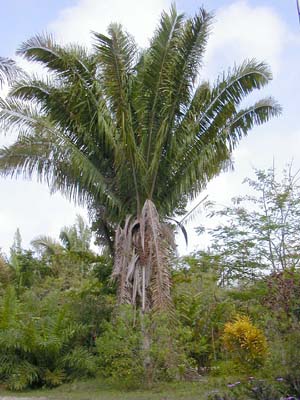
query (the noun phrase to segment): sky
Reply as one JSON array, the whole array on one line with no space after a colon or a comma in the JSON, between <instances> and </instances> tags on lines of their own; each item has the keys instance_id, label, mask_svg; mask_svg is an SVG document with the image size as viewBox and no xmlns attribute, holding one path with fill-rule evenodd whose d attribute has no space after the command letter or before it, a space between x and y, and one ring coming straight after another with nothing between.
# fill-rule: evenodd
<instances>
[{"instance_id":1,"label":"sky","mask_svg":"<svg viewBox=\"0 0 300 400\"><path fill-rule=\"evenodd\" d=\"M210 182L205 192L200 195L200 199L207 195L209 199L219 204L228 204L233 196L245 193L248 189L241 183L245 177L254 175L254 168L268 168L274 164L278 172L292 160L295 170L300 168L300 129L299 124L300 102L300 81L299 77L300 55L300 27L296 7L296 0L201 0L177 0L176 5L178 10L192 16L200 6L214 13L214 20L203 67L198 78L214 81L222 72L246 59L256 58L269 64L273 73L273 80L267 87L251 96L249 101L253 102L260 98L271 95L283 106L283 112L281 116L259 127L255 127L241 142L233 154L234 171L223 173ZM171 2L167 0L45 0L0 0L1 17L0 32L0 56L15 58L15 51L21 43L38 33L49 32L61 43L76 42L90 46L90 31L105 32L109 22L121 22L127 31L133 34L141 47L147 46L163 10L169 9ZM15 180L0 178L0 249L8 255L16 229L19 228L23 239L23 247L28 248L31 240L41 234L57 237L61 228L74 223L76 214L80 214L87 218L86 210L71 203L58 193L50 196L48 187L33 181ZM200 248L205 245L193 230L195 226L205 223L204 213L200 213L194 221L187 226L190 244L186 248L182 237L178 236L179 252L184 253ZM0 133L0 146L10 143L12 139Z\"/></svg>"}]
</instances>

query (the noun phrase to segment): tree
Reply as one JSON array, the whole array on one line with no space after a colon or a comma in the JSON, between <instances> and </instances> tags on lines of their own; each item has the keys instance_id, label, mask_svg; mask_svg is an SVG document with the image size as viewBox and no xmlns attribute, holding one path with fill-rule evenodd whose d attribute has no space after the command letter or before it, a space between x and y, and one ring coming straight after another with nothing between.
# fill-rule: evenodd
<instances>
[{"instance_id":1,"label":"tree","mask_svg":"<svg viewBox=\"0 0 300 400\"><path fill-rule=\"evenodd\" d=\"M32 246L39 252L42 254L52 255L57 253L61 253L65 251L76 253L92 253L90 249L92 234L91 230L87 225L83 218L79 215L77 215L75 224L70 227L66 226L61 229L59 237L61 243L50 237L42 235L38 237L31 241Z\"/></svg>"},{"instance_id":2,"label":"tree","mask_svg":"<svg viewBox=\"0 0 300 400\"><path fill-rule=\"evenodd\" d=\"M107 35L93 33L93 51L88 51L79 45L59 46L50 35L37 35L21 45L17 54L42 65L47 69L47 76L42 79L35 76L27 76L15 82L7 98L1 100L0 119L5 130L18 128L19 136L15 143L0 150L0 171L3 176L37 176L39 180L47 183L52 192L59 190L71 199L87 204L91 212L105 209L104 223L115 229L114 260L113 276L118 280L119 303L130 303L140 306L144 310L164 310L170 306L169 258L173 234L166 218L183 211L187 200L196 197L211 178L231 165L231 154L241 138L256 124L261 124L280 113L280 106L272 98L262 99L249 108L240 108L241 101L255 89L260 89L270 81L271 73L267 65L251 59L221 75L213 85L205 81L196 86L211 23L211 15L201 8L193 18L185 18L172 6L169 14L164 12L148 49L139 51L132 37L117 24L110 24Z\"/></svg>"},{"instance_id":3,"label":"tree","mask_svg":"<svg viewBox=\"0 0 300 400\"><path fill-rule=\"evenodd\" d=\"M246 178L244 182L248 184L253 191L253 194L233 198L233 204L220 210L212 209L210 215L218 218L223 217L225 221L209 231L214 241L212 248L213 252L218 258L220 264L223 268L223 280L229 281L256 274L262 270L277 273L289 269L299 268L300 258L300 196L299 171L293 174L291 165L283 170L282 179L277 176L274 166L267 170L255 170L256 179Z\"/></svg>"},{"instance_id":4,"label":"tree","mask_svg":"<svg viewBox=\"0 0 300 400\"><path fill-rule=\"evenodd\" d=\"M59 237L59 241L49 236L41 235L32 240L31 244L40 257L40 260L45 262L51 269L54 274L61 274L65 270L65 278L67 282L72 275L76 275L85 276L98 265L98 261L103 260L103 257L96 255L91 249L92 232L84 220L80 215L77 215L75 223L71 226L66 226L61 229ZM107 263L110 263L107 256Z\"/></svg>"}]
</instances>

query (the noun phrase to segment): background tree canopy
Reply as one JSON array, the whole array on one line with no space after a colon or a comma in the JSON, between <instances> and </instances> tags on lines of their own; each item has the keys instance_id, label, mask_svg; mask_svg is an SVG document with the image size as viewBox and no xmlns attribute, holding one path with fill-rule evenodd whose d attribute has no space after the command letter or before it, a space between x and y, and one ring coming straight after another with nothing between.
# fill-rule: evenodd
<instances>
[{"instance_id":1,"label":"background tree canopy","mask_svg":"<svg viewBox=\"0 0 300 400\"><path fill-rule=\"evenodd\" d=\"M279 178L274 166L267 170L255 170L255 179L246 178L244 181L252 190L249 195L235 197L232 201L232 205L220 208L214 204L209 204L207 211L209 216L218 223L215 227L207 230L212 240L211 251L213 256L223 269L223 277L227 282L262 273L275 272L281 272L287 269L298 268L300 259L299 234L300 200L299 171L293 174L292 165L288 165L282 172L283 177ZM199 231L203 232L201 227Z\"/></svg>"}]
</instances>

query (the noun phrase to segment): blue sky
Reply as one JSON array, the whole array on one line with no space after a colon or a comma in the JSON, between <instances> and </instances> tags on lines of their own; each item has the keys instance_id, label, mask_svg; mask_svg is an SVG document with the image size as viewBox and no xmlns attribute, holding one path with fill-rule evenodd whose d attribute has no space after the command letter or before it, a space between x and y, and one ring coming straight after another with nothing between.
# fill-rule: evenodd
<instances>
[{"instance_id":1,"label":"blue sky","mask_svg":"<svg viewBox=\"0 0 300 400\"><path fill-rule=\"evenodd\" d=\"M271 166L274 158L278 170L293 158L295 167L300 169L300 130L299 126L300 86L299 72L300 58L300 29L296 7L296 0L208 0L200 2L193 0L178 0L177 5L179 10L192 15L201 3L206 9L214 11L215 15L211 38L208 44L204 67L201 77L213 80L222 71L246 58L256 57L269 63L274 75L274 80L264 91L251 97L251 101L270 94L277 99L283 107L282 116L261 127L255 128L247 138L243 139L233 156L235 163L235 172L223 174L210 183L206 192L212 200L222 203L228 202L231 197L246 189L240 184L245 176L253 175L253 167L264 168ZM110 21L121 21L128 31L134 34L140 44L144 46L154 29L161 11L169 7L170 0L76 0L53 0L49 1L33 0L2 1L1 8L2 20L0 26L0 55L13 57L17 47L34 34L46 31L51 32L62 42L75 41L89 45L89 31L96 30L103 32ZM4 180L0 178L0 247L7 253L12 242L15 230L19 227L24 240L24 245L28 246L31 239L40 234L58 235L60 227L71 224L78 212L85 214L84 210L75 207L58 194L50 197L47 187L32 182ZM193 226L188 226L191 237L191 249L200 245L198 239L193 233ZM0 134L0 145L9 141ZM203 222L203 218L194 222L195 226ZM183 245L179 238L179 243L182 249Z\"/></svg>"},{"instance_id":2,"label":"blue sky","mask_svg":"<svg viewBox=\"0 0 300 400\"><path fill-rule=\"evenodd\" d=\"M57 18L61 11L66 8L71 7L79 3L79 1L69 0L48 0L44 1L36 0L10 0L12 1L1 0L1 9L2 17L0 27L0 36L2 39L0 43L0 54L13 55L18 45L25 39L37 33L45 30L49 24ZM288 25L296 32L299 28L298 20L296 10L296 1L292 0L249 0L247 3L254 7L261 6L269 7L275 10ZM187 13L193 13L201 4L209 10L216 11L221 7L225 7L235 2L226 0L208 0L200 2L197 0L181 0L176 2L179 9Z\"/></svg>"}]
</instances>

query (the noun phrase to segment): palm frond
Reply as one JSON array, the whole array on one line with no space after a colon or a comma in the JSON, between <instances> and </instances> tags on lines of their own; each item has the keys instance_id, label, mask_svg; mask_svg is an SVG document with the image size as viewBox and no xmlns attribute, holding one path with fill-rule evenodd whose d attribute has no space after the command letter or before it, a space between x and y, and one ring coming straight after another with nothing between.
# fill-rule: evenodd
<instances>
[{"instance_id":1,"label":"palm frond","mask_svg":"<svg viewBox=\"0 0 300 400\"><path fill-rule=\"evenodd\" d=\"M116 146L115 159L116 167L121 181L125 172L131 175L135 189L136 199L138 209L140 204L138 182L138 170L143 169L143 160L139 155L139 151L133 130L131 108L129 100L130 94L130 89L136 50L136 45L131 37L123 32L121 26L117 24L110 24L108 31L109 37L98 33L94 33L96 40L95 47L99 56L98 59L101 70L101 77L104 83L104 93L107 98L112 112L115 116L118 129L118 136L122 143L122 147ZM130 165L130 171L124 167L129 161Z\"/></svg>"},{"instance_id":2,"label":"palm frond","mask_svg":"<svg viewBox=\"0 0 300 400\"><path fill-rule=\"evenodd\" d=\"M145 57L141 72L141 86L140 100L143 105L144 111L144 126L147 126L147 135L143 135L143 144L142 146L146 160L146 165L149 165L153 153L156 134L162 122L160 117L160 112L164 104L165 94L165 90L168 89L174 61L177 55L177 44L180 38L182 24L183 22L183 15L178 15L174 5L170 9L170 14L163 12L160 23Z\"/></svg>"},{"instance_id":3,"label":"palm frond","mask_svg":"<svg viewBox=\"0 0 300 400\"><path fill-rule=\"evenodd\" d=\"M191 210L186 213L180 221L181 224L185 225L189 222L193 220L201 211L199 208L207 199L208 197L208 195L207 195L199 201L197 203ZM206 203L204 205L208 203L206 201Z\"/></svg>"},{"instance_id":4,"label":"palm frond","mask_svg":"<svg viewBox=\"0 0 300 400\"><path fill-rule=\"evenodd\" d=\"M57 81L62 83L71 85L73 89L77 88L76 98L78 99L79 91L82 98L87 102L87 100L93 104L96 109L99 101L93 89L95 85L96 73L96 63L94 57L89 56L85 48L75 45L71 45L62 47L55 43L54 38L50 35L44 35L38 35L30 39L22 44L16 53L31 61L39 62L51 72L53 73Z\"/></svg>"},{"instance_id":5,"label":"palm frond","mask_svg":"<svg viewBox=\"0 0 300 400\"><path fill-rule=\"evenodd\" d=\"M231 152L241 138L241 128L238 136L231 131L231 139L226 133L227 125L238 113L238 106L244 97L253 90L266 84L271 77L268 68L263 64L250 61L237 68L225 78L220 80L212 90L207 84L200 85L188 110L174 136L178 142L174 147L177 153L171 153L165 160L172 160L173 170L168 177L164 177L165 187L170 191L176 190L180 174L186 183L190 180L190 186L186 193L191 190L192 197L205 187L206 182L216 173L227 167ZM274 103L270 102L269 112L265 114L264 123L268 118L280 114L280 108ZM218 168L211 168L211 173L206 174L205 169L207 164L202 161L207 157L212 163L218 153ZM254 119L251 127L256 123L260 123L258 119ZM181 182L179 192L184 190ZM177 183L168 185L170 180ZM190 171L186 176L184 171ZM198 164L193 160L200 160ZM204 174L200 171L203 167ZM166 164L162 164L166 169Z\"/></svg>"},{"instance_id":6,"label":"palm frond","mask_svg":"<svg viewBox=\"0 0 300 400\"><path fill-rule=\"evenodd\" d=\"M53 134L53 128L44 124L43 127L47 132L47 136L35 135L21 138L9 147L5 147L0 150L0 172L2 176L22 176L29 179L36 175L38 181L47 183L52 192L60 191L73 201L83 204L92 198L96 199L114 213L121 212L122 207L117 198L109 189L102 174L93 164L84 153L79 149L66 137L58 133Z\"/></svg>"},{"instance_id":7,"label":"palm frond","mask_svg":"<svg viewBox=\"0 0 300 400\"><path fill-rule=\"evenodd\" d=\"M186 230L183 224L182 225L182 221L179 221L173 218L169 217L167 217L167 219L174 222L181 231L184 237L186 244L187 247L188 245L188 235Z\"/></svg>"},{"instance_id":8,"label":"palm frond","mask_svg":"<svg viewBox=\"0 0 300 400\"><path fill-rule=\"evenodd\" d=\"M24 72L16 65L15 61L12 60L8 58L0 57L0 89L5 82L6 82L10 84L16 77L24 75Z\"/></svg>"},{"instance_id":9,"label":"palm frond","mask_svg":"<svg viewBox=\"0 0 300 400\"><path fill-rule=\"evenodd\" d=\"M31 241L31 244L36 251L43 255L44 254L51 256L52 255L60 254L63 250L63 249L59 242L49 236L44 236L42 235L37 237Z\"/></svg>"},{"instance_id":10,"label":"palm frond","mask_svg":"<svg viewBox=\"0 0 300 400\"><path fill-rule=\"evenodd\" d=\"M13 97L20 100L30 101L44 103L48 99L51 92L55 86L55 82L48 77L42 80L35 76L29 77L28 77L15 81L10 89L9 93L9 97Z\"/></svg>"},{"instance_id":11,"label":"palm frond","mask_svg":"<svg viewBox=\"0 0 300 400\"><path fill-rule=\"evenodd\" d=\"M225 74L217 80L214 86L210 89L207 84L200 85L196 92L189 108L181 123L181 128L187 124L191 129L190 122L195 125L196 132L191 135L200 134L205 130L212 125L216 118L221 115L223 110L235 111L245 97L254 90L262 88L271 80L272 76L268 66L264 63L260 63L254 60L246 61L240 66L235 68L226 75ZM182 133L179 126L178 135L181 137Z\"/></svg>"},{"instance_id":12,"label":"palm frond","mask_svg":"<svg viewBox=\"0 0 300 400\"><path fill-rule=\"evenodd\" d=\"M120 126L122 122L122 113L128 112L128 92L130 87L129 83L135 62L136 45L132 37L125 33L123 31L121 26L117 24L111 24L108 29L109 37L98 33L94 33L95 41L94 46L98 55L98 61L101 68L101 78L104 82L105 94L109 100L112 108L112 110L119 120Z\"/></svg>"},{"instance_id":13,"label":"palm frond","mask_svg":"<svg viewBox=\"0 0 300 400\"><path fill-rule=\"evenodd\" d=\"M247 135L248 131L255 125L260 125L268 121L270 118L277 117L282 113L282 109L278 102L270 97L268 98L262 99L257 102L252 106L245 109L242 109L227 122L226 128L229 128L232 134L229 139L231 149L233 149L237 143L236 137L240 139L245 135ZM236 134L235 138L234 134Z\"/></svg>"},{"instance_id":14,"label":"palm frond","mask_svg":"<svg viewBox=\"0 0 300 400\"><path fill-rule=\"evenodd\" d=\"M74 77L81 77L81 80L88 81L90 74L90 68L86 64L89 60L86 49L77 45L70 45L65 48L55 43L53 36L48 34L37 35L26 41L21 45L17 51L17 55L22 56L28 60L38 62L40 63L51 71L55 71L59 77L72 80Z\"/></svg>"},{"instance_id":15,"label":"palm frond","mask_svg":"<svg viewBox=\"0 0 300 400\"><path fill-rule=\"evenodd\" d=\"M174 175L170 173L170 180L167 185L169 191L176 193L185 191L193 198L202 190L210 179L221 171L228 168L232 151L236 146L241 138L255 125L259 125L267 121L271 118L277 116L281 113L281 107L273 99L269 98L257 102L254 106L247 109L236 112L219 126L218 124L212 125L212 129L204 132L200 138L196 138L189 151L186 151L185 155L174 170Z\"/></svg>"},{"instance_id":16,"label":"palm frond","mask_svg":"<svg viewBox=\"0 0 300 400\"><path fill-rule=\"evenodd\" d=\"M173 135L172 133L176 124L182 118L190 101L196 77L198 73L207 41L211 17L204 9L200 9L199 13L192 19L187 19L184 24L180 39L178 40L177 47L176 57L173 62L172 71L170 71L169 84L168 90L165 87L165 94L166 100L163 107L160 111L160 115L166 115L161 126L157 133L155 148L151 162L150 170L153 174L152 179L152 192L153 192L160 162L163 162L163 154L165 150L172 146Z\"/></svg>"}]
</instances>

